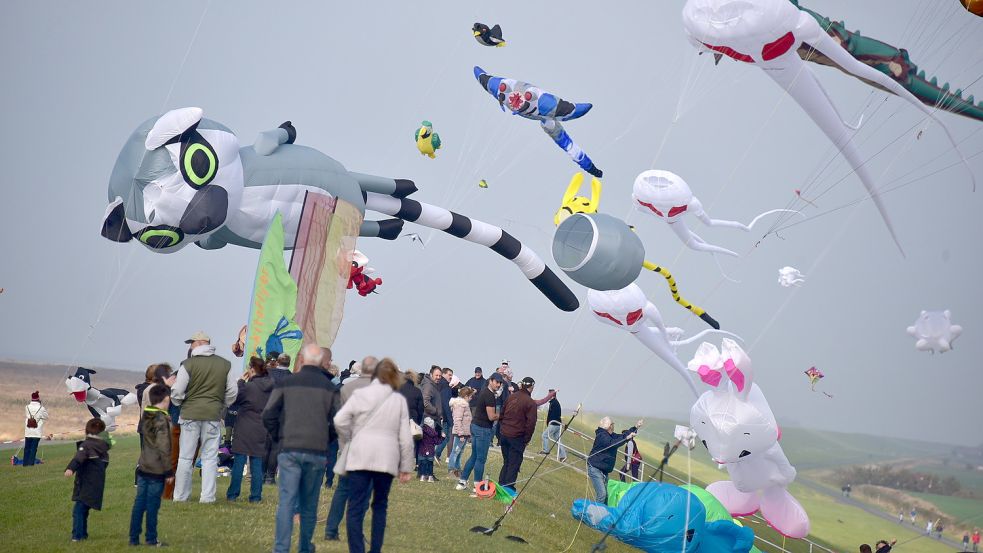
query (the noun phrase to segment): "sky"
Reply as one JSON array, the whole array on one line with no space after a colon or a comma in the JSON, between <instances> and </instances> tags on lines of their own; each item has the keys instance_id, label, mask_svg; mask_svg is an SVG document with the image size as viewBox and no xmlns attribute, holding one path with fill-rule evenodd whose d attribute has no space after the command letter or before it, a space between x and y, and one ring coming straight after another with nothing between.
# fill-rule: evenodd
<instances>
[{"instance_id":1,"label":"sky","mask_svg":"<svg viewBox=\"0 0 983 553\"><path fill-rule=\"evenodd\" d=\"M687 43L681 22L682 1L566 2L562 9L516 10L513 4L482 2L114 2L100 4L5 2L0 7L0 106L5 124L0 132L0 254L0 358L143 370L150 362L182 360L185 338L201 328L226 356L247 314L258 251L231 246L212 252L190 247L169 256L100 238L109 175L120 148L138 123L171 108L194 106L235 131L243 145L289 118L298 130L298 142L324 151L354 171L415 180L420 190L414 197L505 228L551 263L552 216L576 167L533 123L504 113L472 77L472 66L537 84L571 101L593 102L592 112L564 126L605 173L601 210L634 224L651 260L671 268L684 295L744 339L756 376L780 424L964 444L983 443L979 414L983 316L979 283L982 198L937 125L926 127L918 109L828 67L811 67L846 119L864 123L854 140L880 186L906 255L899 253L855 176L804 112L758 69L726 58L717 66ZM628 336L583 314L556 311L511 264L483 247L407 223L428 243L363 239L357 243L384 282L376 296L348 295L345 319L333 350L338 361L372 355L393 357L402 368L451 367L468 376L476 365L491 370L507 357L518 376L534 376L543 388L558 388L563 405L610 413L685 417L693 400L679 376ZM958 2L814 0L806 6L904 49L927 72L983 98L983 20L964 12ZM630 192L636 174L655 167L681 174L712 217L748 221L761 211L797 205L803 216L767 219L751 233L689 223L704 239L742 253L736 260L687 250L664 223L631 211ZM905 330L923 309L948 309L965 333L945 355L918 352ZM705 325L673 302L662 277L646 272L637 281L668 323L694 333ZM943 112L940 116L969 157L983 150L983 123ZM435 160L418 155L412 134L423 119L432 121L444 144ZM501 23L508 47L484 48L472 39L473 22ZM802 288L780 288L776 272L788 264L808 276ZM803 371L815 364L827 374L819 386L834 398L810 390ZM983 178L983 154L968 160L977 178ZM586 289L563 277L584 304ZM678 349L684 364L696 350L693 344ZM797 188L816 205L794 203Z\"/></svg>"}]
</instances>

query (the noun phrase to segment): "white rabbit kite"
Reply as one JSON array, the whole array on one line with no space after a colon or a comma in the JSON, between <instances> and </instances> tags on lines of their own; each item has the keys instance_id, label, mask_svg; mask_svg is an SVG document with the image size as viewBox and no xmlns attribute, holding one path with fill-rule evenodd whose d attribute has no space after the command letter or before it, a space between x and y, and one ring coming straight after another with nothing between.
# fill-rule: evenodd
<instances>
[{"instance_id":1,"label":"white rabbit kite","mask_svg":"<svg viewBox=\"0 0 983 553\"><path fill-rule=\"evenodd\" d=\"M785 209L770 210L759 215L746 225L736 221L713 219L704 211L702 204L693 194L686 182L679 176L671 172L662 170L647 170L638 175L634 181L632 197L634 206L640 211L664 219L686 246L694 250L738 256L736 252L706 242L688 228L682 218L684 214L691 213L707 226L719 226L749 231L763 217L770 214L782 212L798 213L797 211Z\"/></svg>"},{"instance_id":2,"label":"white rabbit kite","mask_svg":"<svg viewBox=\"0 0 983 553\"><path fill-rule=\"evenodd\" d=\"M809 533L810 525L807 513L787 489L796 476L796 470L789 462L778 442L781 432L768 403L759 387L755 384L750 359L735 341L724 338L719 352L714 345L703 342L688 366L706 383L715 388L702 394L691 409L690 422L714 461L725 466L731 479L715 482L706 487L727 509L734 516L747 516L759 511L770 525L786 537L803 538Z\"/></svg>"},{"instance_id":3,"label":"white rabbit kite","mask_svg":"<svg viewBox=\"0 0 983 553\"><path fill-rule=\"evenodd\" d=\"M650 302L637 284L632 284L619 290L601 291L589 289L587 297L588 306L595 318L604 323L626 330L682 376L695 396L699 395L690 374L676 354L675 347L691 343L711 333L719 333L737 337L729 332L711 329L706 329L691 338L680 340L683 330L675 327L665 327L660 313L654 304ZM647 326L646 322L654 326Z\"/></svg>"}]
</instances>

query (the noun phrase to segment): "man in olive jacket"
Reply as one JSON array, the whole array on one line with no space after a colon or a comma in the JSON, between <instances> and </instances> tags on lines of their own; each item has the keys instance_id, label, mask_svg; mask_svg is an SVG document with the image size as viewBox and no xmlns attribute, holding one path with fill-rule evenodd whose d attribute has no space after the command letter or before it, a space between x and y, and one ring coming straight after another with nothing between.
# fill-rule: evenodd
<instances>
[{"instance_id":1,"label":"man in olive jacket","mask_svg":"<svg viewBox=\"0 0 983 553\"><path fill-rule=\"evenodd\" d=\"M181 407L179 423L181 427L179 460L175 477L174 502L187 501L191 492L191 482L195 451L199 445L202 471L200 503L211 503L215 500L218 457L223 411L236 400L238 375L233 371L229 361L215 354L215 347L210 344L210 337L200 330L185 342L191 345L191 356L181 363L171 394L172 403Z\"/></svg>"}]
</instances>

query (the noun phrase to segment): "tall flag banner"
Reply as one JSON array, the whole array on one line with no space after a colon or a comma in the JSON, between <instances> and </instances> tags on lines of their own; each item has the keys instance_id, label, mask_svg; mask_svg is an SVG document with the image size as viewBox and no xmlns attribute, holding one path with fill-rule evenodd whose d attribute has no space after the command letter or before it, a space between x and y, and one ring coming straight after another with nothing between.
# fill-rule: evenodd
<instances>
[{"instance_id":1,"label":"tall flag banner","mask_svg":"<svg viewBox=\"0 0 983 553\"><path fill-rule=\"evenodd\" d=\"M287 269L284 259L284 231L281 214L277 213L270 225L263 242L256 274L248 323L246 345L244 349L244 368L248 366L249 358L254 355L264 358L271 351L289 354L294 360L301 347L303 334L295 322L298 288Z\"/></svg>"}]
</instances>

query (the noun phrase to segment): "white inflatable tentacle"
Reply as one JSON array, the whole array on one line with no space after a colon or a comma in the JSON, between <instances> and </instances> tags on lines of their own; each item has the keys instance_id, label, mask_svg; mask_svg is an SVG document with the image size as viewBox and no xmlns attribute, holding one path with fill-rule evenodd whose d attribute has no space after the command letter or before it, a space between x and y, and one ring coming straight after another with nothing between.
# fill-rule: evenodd
<instances>
[{"instance_id":1,"label":"white inflatable tentacle","mask_svg":"<svg viewBox=\"0 0 983 553\"><path fill-rule=\"evenodd\" d=\"M870 175L866 168L858 150L851 140L851 132L839 117L827 96L823 93L815 76L802 60L796 56L788 56L789 64L782 69L769 70L764 72L782 86L819 127L840 151L860 179L881 216L899 250L904 256L904 252L886 209Z\"/></svg>"},{"instance_id":2,"label":"white inflatable tentacle","mask_svg":"<svg viewBox=\"0 0 983 553\"><path fill-rule=\"evenodd\" d=\"M753 229L754 225L766 216L777 213L781 213L785 212L789 213L793 213L801 215L801 212L797 210L785 209L774 209L762 213L755 217L750 223L746 225L747 230Z\"/></svg>"},{"instance_id":3,"label":"white inflatable tentacle","mask_svg":"<svg viewBox=\"0 0 983 553\"><path fill-rule=\"evenodd\" d=\"M699 393L692 379L691 374L686 367L678 358L673 351L669 342L666 338L665 334L653 327L649 327L642 325L633 334L638 340L667 364L675 370L686 382L695 397L699 397Z\"/></svg>"},{"instance_id":4,"label":"white inflatable tentacle","mask_svg":"<svg viewBox=\"0 0 983 553\"><path fill-rule=\"evenodd\" d=\"M727 331L714 329L706 329L691 337L679 340L669 341L672 346L686 345L690 344L711 334L717 334L726 335L735 338L740 341L744 342L743 338L733 333Z\"/></svg>"},{"instance_id":5,"label":"white inflatable tentacle","mask_svg":"<svg viewBox=\"0 0 983 553\"><path fill-rule=\"evenodd\" d=\"M807 36L800 37L811 46L826 56L846 71L860 78L876 83L887 90L906 100L934 121L940 125L957 153L970 174L973 190L976 191L976 184L975 175L953 136L946 125L936 117L936 110L931 109L920 101L900 84L883 73L856 59L822 29L814 18L803 12L800 16L800 28L804 28Z\"/></svg>"},{"instance_id":6,"label":"white inflatable tentacle","mask_svg":"<svg viewBox=\"0 0 983 553\"><path fill-rule=\"evenodd\" d=\"M727 249L707 243L701 238L690 230L681 219L669 224L670 228L674 231L687 247L694 250L706 252L719 253L736 257L740 257L737 253Z\"/></svg>"}]
</instances>

